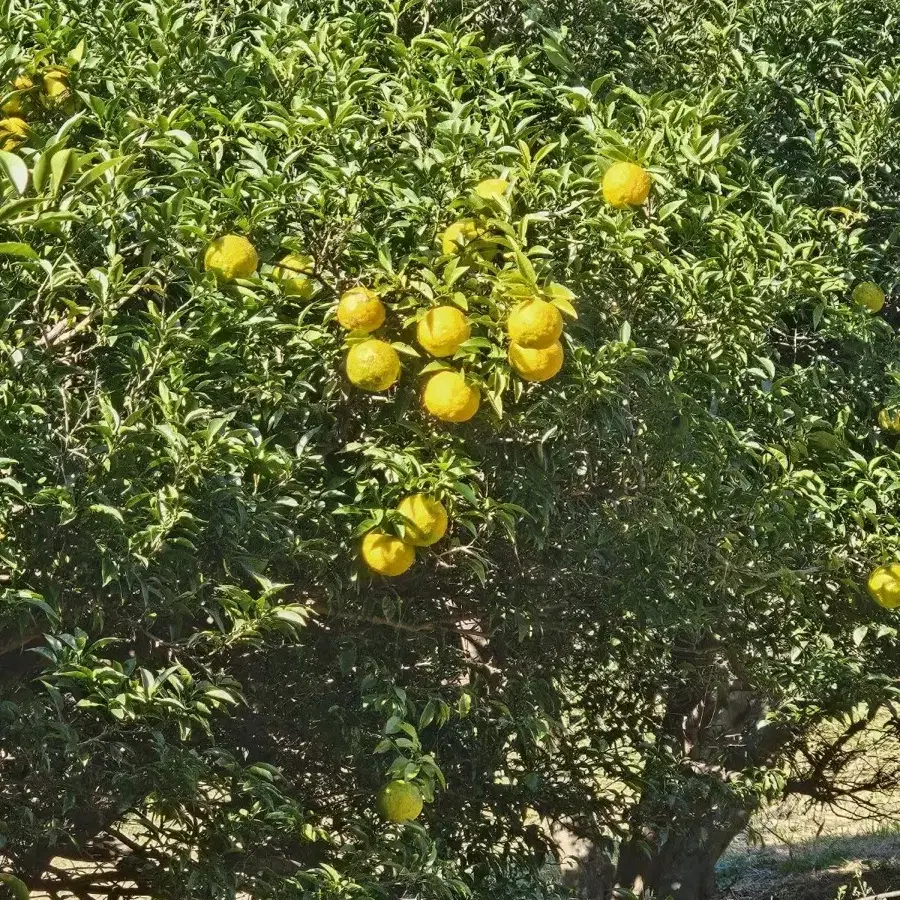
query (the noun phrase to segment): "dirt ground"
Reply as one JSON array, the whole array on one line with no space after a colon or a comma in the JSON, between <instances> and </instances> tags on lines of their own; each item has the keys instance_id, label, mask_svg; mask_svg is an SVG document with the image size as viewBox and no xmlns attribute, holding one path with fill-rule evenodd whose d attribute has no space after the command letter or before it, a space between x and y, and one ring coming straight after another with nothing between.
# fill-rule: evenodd
<instances>
[{"instance_id":1,"label":"dirt ground","mask_svg":"<svg viewBox=\"0 0 900 900\"><path fill-rule=\"evenodd\" d=\"M719 872L720 900L848 900L900 889L900 796L879 801L877 815L861 817L859 810L849 809L843 814L809 807L797 801L785 803L767 810L754 821L752 829L738 839L720 863Z\"/></svg>"}]
</instances>

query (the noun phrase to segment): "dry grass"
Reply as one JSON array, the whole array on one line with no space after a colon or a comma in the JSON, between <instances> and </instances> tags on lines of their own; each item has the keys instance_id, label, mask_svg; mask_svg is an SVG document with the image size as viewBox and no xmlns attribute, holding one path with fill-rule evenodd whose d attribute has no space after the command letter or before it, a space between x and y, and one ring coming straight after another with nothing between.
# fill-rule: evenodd
<instances>
[{"instance_id":1,"label":"dry grass","mask_svg":"<svg viewBox=\"0 0 900 900\"><path fill-rule=\"evenodd\" d=\"M846 897L858 897L900 888L900 796L878 798L880 814L876 818L849 807L840 815L834 811L812 808L796 800L777 805L761 813L754 822L751 830L737 840L720 864L720 900L835 900L842 888Z\"/></svg>"}]
</instances>

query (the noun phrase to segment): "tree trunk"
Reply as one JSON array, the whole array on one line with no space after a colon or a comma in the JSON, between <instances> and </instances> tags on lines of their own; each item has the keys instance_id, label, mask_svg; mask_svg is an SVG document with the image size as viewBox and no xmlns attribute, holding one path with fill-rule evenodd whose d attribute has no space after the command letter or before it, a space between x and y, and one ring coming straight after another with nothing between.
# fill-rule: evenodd
<instances>
[{"instance_id":1,"label":"tree trunk","mask_svg":"<svg viewBox=\"0 0 900 900\"><path fill-rule=\"evenodd\" d=\"M655 897L664 898L671 896L675 900L710 900L716 889L715 865L731 842L747 825L751 814L746 810L735 806L724 808L720 806L697 812L694 821L678 823L678 829L666 834L650 835L643 841L635 840L625 845L620 852L616 875L617 885L628 889L639 895L651 889Z\"/></svg>"}]
</instances>

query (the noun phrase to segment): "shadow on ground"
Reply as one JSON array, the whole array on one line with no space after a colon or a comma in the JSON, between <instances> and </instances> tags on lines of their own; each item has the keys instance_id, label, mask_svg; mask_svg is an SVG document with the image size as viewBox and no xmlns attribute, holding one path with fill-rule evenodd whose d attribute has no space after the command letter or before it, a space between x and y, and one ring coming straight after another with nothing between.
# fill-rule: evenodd
<instances>
[{"instance_id":1,"label":"shadow on ground","mask_svg":"<svg viewBox=\"0 0 900 900\"><path fill-rule=\"evenodd\" d=\"M740 843L723 858L719 868L719 900L847 900L900 889L900 834L895 828L884 828L871 833L813 838L801 842L780 844L758 849Z\"/></svg>"}]
</instances>

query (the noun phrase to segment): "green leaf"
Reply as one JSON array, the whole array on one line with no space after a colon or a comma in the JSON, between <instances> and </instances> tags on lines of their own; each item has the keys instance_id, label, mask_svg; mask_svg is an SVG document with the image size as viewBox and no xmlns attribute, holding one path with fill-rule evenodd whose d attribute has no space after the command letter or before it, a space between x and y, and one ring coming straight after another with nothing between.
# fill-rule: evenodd
<instances>
[{"instance_id":1,"label":"green leaf","mask_svg":"<svg viewBox=\"0 0 900 900\"><path fill-rule=\"evenodd\" d=\"M18 242L2 242L0 245L0 255L12 256L29 259L40 259L38 254L29 244Z\"/></svg>"},{"instance_id":2,"label":"green leaf","mask_svg":"<svg viewBox=\"0 0 900 900\"><path fill-rule=\"evenodd\" d=\"M2 169L8 180L18 194L23 195L27 188L29 176L28 168L25 162L19 157L11 152L0 150L0 169Z\"/></svg>"}]
</instances>

